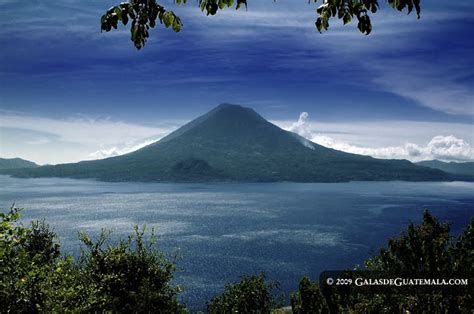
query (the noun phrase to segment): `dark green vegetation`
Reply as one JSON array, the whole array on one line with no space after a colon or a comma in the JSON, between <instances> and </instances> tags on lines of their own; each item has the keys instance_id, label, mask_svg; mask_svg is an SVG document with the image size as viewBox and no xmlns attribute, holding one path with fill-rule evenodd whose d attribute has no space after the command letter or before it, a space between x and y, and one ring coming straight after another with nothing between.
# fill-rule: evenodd
<instances>
[{"instance_id":1,"label":"dark green vegetation","mask_svg":"<svg viewBox=\"0 0 474 314\"><path fill-rule=\"evenodd\" d=\"M154 248L154 242L144 242L144 232L137 229L132 236L114 245L107 245L105 232L94 242L85 233L80 236L85 248L80 259L76 261L70 256L61 256L55 233L43 222L34 222L28 227L23 227L18 221L20 214L18 209L12 208L8 214L0 213L0 312L12 313L89 312L154 312L181 313L185 308L179 304L176 297L179 289L170 284L175 268L175 264Z\"/></svg>"},{"instance_id":2,"label":"dark green vegetation","mask_svg":"<svg viewBox=\"0 0 474 314\"><path fill-rule=\"evenodd\" d=\"M20 211L13 207L9 213L0 213L0 312L14 313L87 312L186 313L186 308L176 300L180 289L170 283L175 270L175 263L162 252L156 250L156 243L145 239L143 230L135 229L135 233L127 239L115 244L108 244L105 231L95 242L84 233L79 237L84 245L82 257L77 260L60 254L60 247L55 234L45 222L34 222L26 228L19 223ZM449 235L449 225L440 223L426 211L420 225L410 224L404 234L389 241L387 248L380 249L380 254L366 261L364 269L383 273L388 277L418 278L427 274L433 278L469 278L470 285L454 292L455 287L406 290L394 287L384 293L363 293L353 286L320 286L306 277L301 280L298 291L290 296L293 313L469 313L473 307L474 253L474 218L456 240ZM226 286L223 292L207 303L209 313L273 313L282 306L274 291L279 284L268 280L262 275L245 277L239 282Z\"/></svg>"},{"instance_id":3,"label":"dark green vegetation","mask_svg":"<svg viewBox=\"0 0 474 314\"><path fill-rule=\"evenodd\" d=\"M474 176L474 162L445 162L437 160L433 160L429 161L424 161L416 163L418 165L435 169L438 169L448 173L460 175Z\"/></svg>"},{"instance_id":4,"label":"dark green vegetation","mask_svg":"<svg viewBox=\"0 0 474 314\"><path fill-rule=\"evenodd\" d=\"M157 20L167 28L171 27L175 32L179 32L182 28L182 24L179 17L175 15L172 11L167 10L162 6L158 4L153 0L133 0L128 2L122 2L119 6L111 7L101 18L101 30L108 32L113 28L116 29L120 22L126 26L131 19L131 39L137 49L141 49L145 44L149 34L148 30L156 26Z\"/></svg>"},{"instance_id":5,"label":"dark green vegetation","mask_svg":"<svg viewBox=\"0 0 474 314\"><path fill-rule=\"evenodd\" d=\"M149 36L149 29L155 27L158 21L166 27L178 32L182 29L183 25L179 17L175 15L172 11L166 9L154 0L129 0L107 10L105 14L101 17L101 30L107 32L117 28L120 23L127 25L131 20L131 39L137 49L141 49L145 44ZM322 3L316 11L317 17L315 24L316 28L320 32L329 28L329 20L334 17L342 20L344 24L349 24L355 17L358 22L357 27L360 32L367 35L371 34L372 28L370 14L376 13L379 8L378 0L308 0L308 3ZM238 9L245 6L247 10L247 0L198 0L199 8L208 15L215 15L221 9L234 7ZM388 6L401 12L405 10L410 14L415 8L418 18L420 18L420 0L387 0ZM174 0L175 4L186 4L188 0Z\"/></svg>"},{"instance_id":6,"label":"dark green vegetation","mask_svg":"<svg viewBox=\"0 0 474 314\"><path fill-rule=\"evenodd\" d=\"M272 309L279 308L281 305L273 295L271 291L279 287L277 282L268 282L264 274L254 276L243 277L240 282L232 284L226 286L222 294L212 299L207 305L208 312L212 314L229 313L251 313L255 312L264 313L270 313Z\"/></svg>"},{"instance_id":7,"label":"dark green vegetation","mask_svg":"<svg viewBox=\"0 0 474 314\"><path fill-rule=\"evenodd\" d=\"M106 159L51 166L44 166L32 169L5 170L1 172L19 177L53 177L94 178L105 181L166 181L171 182L182 181L195 182L218 181L266 182L278 181L311 182L340 182L361 180L370 181L390 180L431 181L450 180L454 177L439 170L417 166L405 160L383 160L370 157L346 153L323 147L307 140L294 133L283 130L267 121L251 109L235 105L224 104L185 125L157 142L129 154Z\"/></svg>"},{"instance_id":8,"label":"dark green vegetation","mask_svg":"<svg viewBox=\"0 0 474 314\"><path fill-rule=\"evenodd\" d=\"M29 168L35 167L39 166L33 162L28 161L20 158L12 158L10 159L0 158L0 170L5 169Z\"/></svg>"},{"instance_id":9,"label":"dark green vegetation","mask_svg":"<svg viewBox=\"0 0 474 314\"><path fill-rule=\"evenodd\" d=\"M389 241L387 248L381 248L379 255L365 261L365 269L383 274L382 278L469 278L469 287L461 287L449 286L444 288L434 287L398 287L390 289L390 293L360 293L360 289L353 286L320 286L305 277L300 283L299 292L292 296L292 305L295 313L334 313L355 311L359 313L470 313L474 305L474 291L471 286L474 274L474 218L462 234L456 240L450 237L448 225L439 223L435 217L425 211L422 223L418 225L410 224L406 232L399 237Z\"/></svg>"}]
</instances>

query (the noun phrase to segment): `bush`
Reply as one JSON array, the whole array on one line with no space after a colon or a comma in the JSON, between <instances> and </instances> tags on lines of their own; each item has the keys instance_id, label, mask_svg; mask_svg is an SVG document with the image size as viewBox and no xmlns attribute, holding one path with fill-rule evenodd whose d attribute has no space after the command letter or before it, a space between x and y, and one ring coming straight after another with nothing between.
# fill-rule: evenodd
<instances>
[{"instance_id":1,"label":"bush","mask_svg":"<svg viewBox=\"0 0 474 314\"><path fill-rule=\"evenodd\" d=\"M144 240L145 228L140 232L136 226L135 234L129 237L127 241L121 240L117 245L104 247L107 237L104 231L95 243L85 234L81 234L81 239L87 249L83 254L81 263L83 275L91 286L95 287L94 293L98 294L99 298L95 298L95 302L90 303L88 311L137 312L156 312L179 313L184 311L184 307L177 302L177 294L180 290L178 286L173 288L170 284L175 270L175 264L166 259L163 253L155 251L153 247L154 241L146 244Z\"/></svg>"},{"instance_id":2,"label":"bush","mask_svg":"<svg viewBox=\"0 0 474 314\"><path fill-rule=\"evenodd\" d=\"M52 279L56 264L64 263L60 258L59 245L56 240L55 234L48 225L43 222L32 222L30 227L26 228L16 223L20 217L20 209L12 207L9 213L0 213L0 270L1 282L0 303L7 312L36 312L44 309L49 293L55 287L51 287Z\"/></svg>"},{"instance_id":3,"label":"bush","mask_svg":"<svg viewBox=\"0 0 474 314\"><path fill-rule=\"evenodd\" d=\"M310 281L307 277L303 277L299 284L299 288L298 293L291 294L291 306L294 314L311 313L328 313L328 307L324 298L319 288L319 285Z\"/></svg>"},{"instance_id":4,"label":"bush","mask_svg":"<svg viewBox=\"0 0 474 314\"><path fill-rule=\"evenodd\" d=\"M222 294L212 299L207 305L208 312L212 314L231 313L251 313L260 314L271 313L271 310L279 306L280 304L278 300L273 295L271 291L279 287L277 282L267 282L265 274L262 273L256 276L243 277L240 282L232 284L226 286Z\"/></svg>"},{"instance_id":5,"label":"bush","mask_svg":"<svg viewBox=\"0 0 474 314\"><path fill-rule=\"evenodd\" d=\"M170 261L161 252L154 250L154 241L146 243L144 239L145 228L141 231L135 228L135 234L129 237L127 241L121 241L116 245L106 245L107 235L104 231L97 241L93 241L85 234L81 234L81 240L87 246L78 262L69 256L60 257L60 248L55 234L45 222L34 222L27 228L18 223L20 216L20 208L11 208L9 213L0 213L0 297L1 311L34 313L39 312L122 312L147 313L151 312L170 313L183 313L186 309L176 301L179 287L172 287L170 283L175 269L174 263Z\"/></svg>"},{"instance_id":6,"label":"bush","mask_svg":"<svg viewBox=\"0 0 474 314\"><path fill-rule=\"evenodd\" d=\"M389 241L387 249L382 248L379 255L367 260L364 268L369 271L376 271L385 274L408 278L421 278L425 276L432 278L444 277L473 279L474 273L474 219L472 219L466 230L455 241L449 237L449 225L440 223L432 215L425 211L422 223L416 226L412 223L408 226L408 230L399 237ZM307 278L303 278L300 283L299 291L292 296L292 308L295 313L336 312L391 313L411 312L416 313L469 313L473 307L473 292L467 289L457 294L449 290L456 287L448 287L444 290L440 289L426 290L411 290L408 294L401 288L392 288L389 293L379 293L375 294L361 293L357 288L347 287L324 286L323 290Z\"/></svg>"}]
</instances>

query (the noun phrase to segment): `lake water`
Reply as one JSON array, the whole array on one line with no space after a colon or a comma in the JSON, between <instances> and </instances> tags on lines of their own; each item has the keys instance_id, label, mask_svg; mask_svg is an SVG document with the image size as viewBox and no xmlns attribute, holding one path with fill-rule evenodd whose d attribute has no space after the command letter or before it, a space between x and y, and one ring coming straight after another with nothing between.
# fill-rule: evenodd
<instances>
[{"instance_id":1,"label":"lake water","mask_svg":"<svg viewBox=\"0 0 474 314\"><path fill-rule=\"evenodd\" d=\"M454 233L458 234L474 214L474 183L457 182L443 183L372 182L298 184L294 183L244 184L165 184L143 183L107 183L88 180L56 179L18 179L0 175L0 206L4 212L14 202L25 209L24 214L25 221L45 218L59 235L63 249L74 254L79 252L78 231L85 231L97 236L102 227L113 230L114 237L124 237L132 232L134 224L154 226L159 237L160 248L170 253L179 250L181 256L176 281L184 286L185 291L180 298L193 310L199 309L227 283L238 280L240 276L265 271L270 278L280 281L282 292L288 293L296 290L300 278L305 274L316 280L321 271L343 269L361 263L368 257L377 253L390 237L398 236L410 220L419 222L424 208L429 208L441 221L450 223Z\"/></svg>"}]
</instances>

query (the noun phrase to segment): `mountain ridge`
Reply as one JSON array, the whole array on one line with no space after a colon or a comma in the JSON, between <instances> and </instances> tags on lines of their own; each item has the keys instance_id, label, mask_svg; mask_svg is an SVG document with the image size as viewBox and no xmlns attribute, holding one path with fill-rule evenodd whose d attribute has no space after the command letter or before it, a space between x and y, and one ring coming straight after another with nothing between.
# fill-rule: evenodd
<instances>
[{"instance_id":1,"label":"mountain ridge","mask_svg":"<svg viewBox=\"0 0 474 314\"><path fill-rule=\"evenodd\" d=\"M205 114L191 121L158 141L138 150L125 155L90 161L84 161L77 163L7 171L11 175L21 177L57 177L90 178L106 181L206 182L212 181L265 182L283 181L304 182L388 181L392 180L429 181L452 180L453 177L440 170L417 166L406 160L385 160L342 152L316 144L294 133L282 129L266 120L252 109L232 104L222 104Z\"/></svg>"},{"instance_id":2,"label":"mountain ridge","mask_svg":"<svg viewBox=\"0 0 474 314\"><path fill-rule=\"evenodd\" d=\"M35 163L21 158L0 158L0 170L14 169L23 168L30 168L37 167L39 166Z\"/></svg>"},{"instance_id":3,"label":"mountain ridge","mask_svg":"<svg viewBox=\"0 0 474 314\"><path fill-rule=\"evenodd\" d=\"M448 173L459 175L474 176L474 162L445 162L438 160L431 160L427 161L423 161L415 163L416 164L422 166L441 170Z\"/></svg>"}]
</instances>

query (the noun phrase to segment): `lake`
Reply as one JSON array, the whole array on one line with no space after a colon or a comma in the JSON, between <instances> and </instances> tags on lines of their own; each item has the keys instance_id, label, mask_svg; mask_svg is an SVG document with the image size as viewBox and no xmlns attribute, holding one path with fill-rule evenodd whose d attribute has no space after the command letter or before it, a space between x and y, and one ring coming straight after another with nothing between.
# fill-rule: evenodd
<instances>
[{"instance_id":1,"label":"lake","mask_svg":"<svg viewBox=\"0 0 474 314\"><path fill-rule=\"evenodd\" d=\"M102 228L113 229L113 237L124 237L132 232L135 224L155 227L161 249L171 253L178 251L181 256L175 281L186 288L180 298L193 310L205 308L205 302L221 290L225 284L238 280L241 275L266 272L269 278L278 280L284 293L295 291L302 276L306 275L316 280L321 271L348 268L377 253L390 237L398 236L410 221L419 222L424 208L429 208L441 221L450 223L454 234L459 234L474 214L474 183L458 182L377 182L325 183L192 184L130 183L108 183L95 181L51 178L41 179L18 179L0 175L0 206L4 212L13 202L24 209L24 221L45 218L58 234L64 250L77 255L80 251L78 232L84 230L96 236Z\"/></svg>"}]
</instances>

